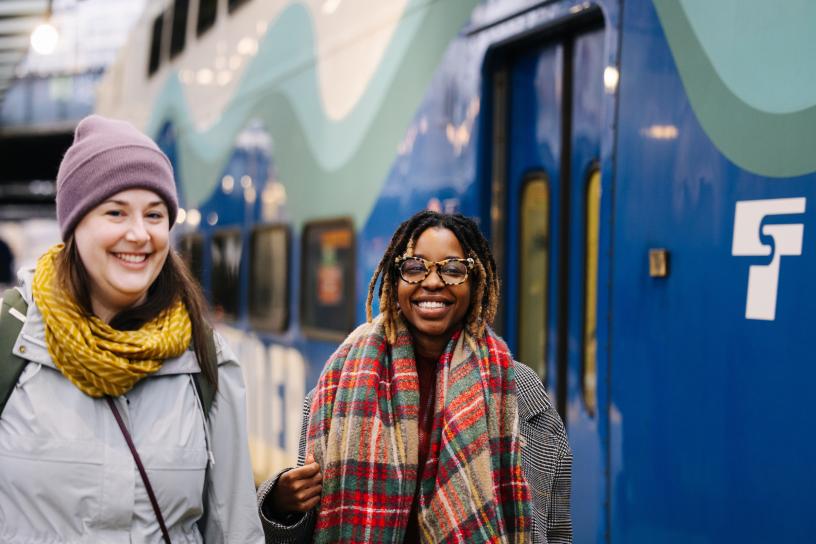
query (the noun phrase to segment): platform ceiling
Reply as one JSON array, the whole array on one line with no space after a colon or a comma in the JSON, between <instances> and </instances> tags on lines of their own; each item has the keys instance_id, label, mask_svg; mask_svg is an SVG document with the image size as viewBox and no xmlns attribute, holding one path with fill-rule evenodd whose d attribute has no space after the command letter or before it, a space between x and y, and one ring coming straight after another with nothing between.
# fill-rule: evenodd
<instances>
[{"instance_id":1,"label":"platform ceiling","mask_svg":"<svg viewBox=\"0 0 816 544\"><path fill-rule=\"evenodd\" d=\"M11 84L17 66L29 49L30 35L37 25L44 21L48 8L48 0L0 0L0 103Z\"/></svg>"}]
</instances>

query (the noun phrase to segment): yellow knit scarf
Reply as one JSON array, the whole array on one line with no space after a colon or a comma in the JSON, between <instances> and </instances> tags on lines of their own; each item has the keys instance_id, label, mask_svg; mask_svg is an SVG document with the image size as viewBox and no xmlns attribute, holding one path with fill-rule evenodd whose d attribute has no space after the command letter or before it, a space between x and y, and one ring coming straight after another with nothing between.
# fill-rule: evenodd
<instances>
[{"instance_id":1,"label":"yellow knit scarf","mask_svg":"<svg viewBox=\"0 0 816 544\"><path fill-rule=\"evenodd\" d=\"M47 349L59 371L83 392L92 397L117 396L127 393L139 380L159 370L164 360L181 355L188 348L191 338L191 323L186 308L180 300L136 331L118 331L95 316L88 316L56 280L55 259L63 249L63 244L58 244L41 256L37 263L32 287L34 300L43 316Z\"/></svg>"}]
</instances>

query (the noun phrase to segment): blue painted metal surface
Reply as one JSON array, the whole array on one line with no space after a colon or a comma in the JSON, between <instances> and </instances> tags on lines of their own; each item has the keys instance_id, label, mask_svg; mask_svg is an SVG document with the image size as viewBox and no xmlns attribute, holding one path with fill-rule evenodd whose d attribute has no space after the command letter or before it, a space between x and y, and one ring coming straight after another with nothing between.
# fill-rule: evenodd
<instances>
[{"instance_id":1,"label":"blue painted metal surface","mask_svg":"<svg viewBox=\"0 0 816 544\"><path fill-rule=\"evenodd\" d=\"M562 144L561 140L564 46L557 42L541 48L536 46L513 59L510 78L510 112L509 119L506 228L505 235L506 266L504 295L505 301L506 336L513 350L518 344L519 266L520 210L523 187L531 175L543 174L548 184L551 211L549 245L549 277L546 283L548 308L547 353L547 385L553 398L557 402L559 387L559 374L557 366L557 354L560 342L558 331L560 268L564 252L561 243L563 211L559 205L564 188L561 182L562 169L561 160Z\"/></svg>"},{"instance_id":2,"label":"blue painted metal surface","mask_svg":"<svg viewBox=\"0 0 816 544\"><path fill-rule=\"evenodd\" d=\"M557 35L543 44L534 41L515 54L511 61L508 151L505 290L507 335L512 348L517 345L519 325L520 203L524 183L531 174L543 173L548 183L550 204L547 284L548 294L547 345L548 389L561 407L566 407L567 428L575 454L575 466L584 469L575 471L572 509L574 518L582 521L575 524L575 539L579 542L604 541L607 531L606 498L607 438L602 432L608 415L603 405L595 416L588 413L582 397L582 378L584 346L585 296L586 189L589 175L600 165L602 125L605 28L588 31L580 25L570 33ZM600 374L597 388L607 388L606 375ZM607 323L604 319L598 326L605 329ZM607 245L602 258L608 258ZM601 229L610 229L607 221Z\"/></svg>"},{"instance_id":3,"label":"blue painted metal surface","mask_svg":"<svg viewBox=\"0 0 816 544\"><path fill-rule=\"evenodd\" d=\"M748 265L766 264L770 258L732 257L735 204L742 200L814 196L815 176L784 179L763 178L741 170L724 158L703 132L688 103L671 54L650 1L628 2L624 14L615 203L615 257L612 358L612 542L812 542L816 521L812 515L814 504L816 441L809 430L812 411L808 397L816 372L806 349L815 300L807 281L816 271L809 231L815 225L812 204L806 214L780 217L782 221L806 225L803 256L782 258L775 322L745 319ZM672 265L668 279L649 278L647 250L656 247L669 248Z\"/></svg>"},{"instance_id":4,"label":"blue painted metal surface","mask_svg":"<svg viewBox=\"0 0 816 544\"><path fill-rule=\"evenodd\" d=\"M605 29L601 28L575 37L572 49L572 89L569 206L569 280L567 310L566 380L567 400L567 427L574 453L574 465L581 469L574 472L573 480L574 490L572 508L574 518L583 521L574 527L576 540L580 542L603 541L606 530L606 512L605 504L607 485L605 474L608 444L605 436L601 435L601 422L607 419L608 412L602 404L594 415L588 411L584 396L584 389L586 297L587 191L590 177L600 161L600 142L602 133L601 112L604 105L603 100L604 45ZM608 386L606 376L602 374L597 377L597 388L604 389ZM606 258L609 248L601 246L599 258ZM608 323L602 319L596 326L604 329ZM611 224L600 224L599 230L608 230Z\"/></svg>"}]
</instances>

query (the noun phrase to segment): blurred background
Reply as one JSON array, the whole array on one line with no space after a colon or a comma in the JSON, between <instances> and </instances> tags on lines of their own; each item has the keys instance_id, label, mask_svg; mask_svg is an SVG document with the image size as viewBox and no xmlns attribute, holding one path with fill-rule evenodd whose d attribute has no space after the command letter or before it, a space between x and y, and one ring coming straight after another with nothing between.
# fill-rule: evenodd
<instances>
[{"instance_id":1,"label":"blurred background","mask_svg":"<svg viewBox=\"0 0 816 544\"><path fill-rule=\"evenodd\" d=\"M81 118L94 112L96 88L106 69L113 61L144 9L143 0L2 0L0 4L0 164L0 285L14 281L14 268L32 265L40 254L59 237L54 223L54 177L63 154L72 141L74 127Z\"/></svg>"},{"instance_id":2,"label":"blurred background","mask_svg":"<svg viewBox=\"0 0 816 544\"><path fill-rule=\"evenodd\" d=\"M502 302L495 326L519 360L536 369L563 418L574 454L572 509L576 543L631 543L812 542L816 529L812 390L816 372L809 346L815 305L813 236L816 189L816 3L808 0L265 0L0 0L0 284L13 285L17 268L30 266L58 238L53 204L57 169L79 120L92 112L127 120L154 138L173 163L182 208L172 232L174 244L203 285L218 329L230 340L246 376L251 453L258 482L296 459L302 401L339 342L364 318L368 282L398 224L421 208L463 213L476 219L491 242L502 281Z\"/></svg>"}]
</instances>

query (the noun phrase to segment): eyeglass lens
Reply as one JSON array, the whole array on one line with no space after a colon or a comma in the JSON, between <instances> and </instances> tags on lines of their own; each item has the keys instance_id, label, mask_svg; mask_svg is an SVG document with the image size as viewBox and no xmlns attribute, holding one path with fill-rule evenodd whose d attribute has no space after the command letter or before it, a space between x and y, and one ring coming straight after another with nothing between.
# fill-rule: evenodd
<instances>
[{"instance_id":1,"label":"eyeglass lens","mask_svg":"<svg viewBox=\"0 0 816 544\"><path fill-rule=\"evenodd\" d=\"M446 262L436 263L437 271L442 280L447 284L456 284L461 283L466 279L468 271L467 265L463 261L449 260ZM416 258L408 258L401 263L400 268L400 273L403 279L409 282L417 282L422 281L426 278L430 271L423 260Z\"/></svg>"}]
</instances>

